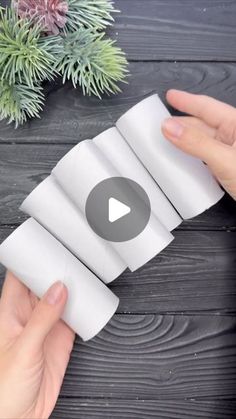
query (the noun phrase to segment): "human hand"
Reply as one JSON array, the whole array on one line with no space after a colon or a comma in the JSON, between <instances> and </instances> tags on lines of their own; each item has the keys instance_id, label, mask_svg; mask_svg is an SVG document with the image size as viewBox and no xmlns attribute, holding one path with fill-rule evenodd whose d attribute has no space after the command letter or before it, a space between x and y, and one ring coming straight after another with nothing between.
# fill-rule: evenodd
<instances>
[{"instance_id":1,"label":"human hand","mask_svg":"<svg viewBox=\"0 0 236 419\"><path fill-rule=\"evenodd\" d=\"M26 418L35 419L45 419L49 417L56 403L74 341L74 333L60 318L67 299L67 289L61 282L57 282L51 287L40 301L12 274L8 272L4 284L0 301L0 419Z\"/></svg>"},{"instance_id":2,"label":"human hand","mask_svg":"<svg viewBox=\"0 0 236 419\"><path fill-rule=\"evenodd\" d=\"M172 106L182 112L192 115L190 116L168 118L163 124L162 128L164 136L168 139L176 146L182 150L204 161L209 167L215 176L228 193L236 200L236 109L229 105L225 104L207 96L197 95L175 90L169 90L167 94L167 100Z\"/></svg>"}]
</instances>

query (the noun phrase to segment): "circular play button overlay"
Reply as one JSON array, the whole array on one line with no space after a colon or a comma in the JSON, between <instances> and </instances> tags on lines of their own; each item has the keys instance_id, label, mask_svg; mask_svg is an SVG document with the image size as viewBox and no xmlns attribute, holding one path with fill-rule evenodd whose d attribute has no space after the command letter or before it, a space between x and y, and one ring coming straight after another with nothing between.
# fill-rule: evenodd
<instances>
[{"instance_id":1,"label":"circular play button overlay","mask_svg":"<svg viewBox=\"0 0 236 419\"><path fill-rule=\"evenodd\" d=\"M113 177L105 180L96 185L89 195L86 204L86 217L89 224L95 233L104 239L113 242L123 242L133 239L141 233L149 222L151 211L150 201L148 195L140 185L130 179L122 177Z\"/></svg>"}]
</instances>

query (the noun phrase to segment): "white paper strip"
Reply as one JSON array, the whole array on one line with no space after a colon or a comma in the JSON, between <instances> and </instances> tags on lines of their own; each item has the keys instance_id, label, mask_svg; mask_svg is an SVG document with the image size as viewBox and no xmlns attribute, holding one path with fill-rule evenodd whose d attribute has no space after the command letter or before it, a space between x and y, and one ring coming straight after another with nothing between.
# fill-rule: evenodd
<instances>
[{"instance_id":1,"label":"white paper strip","mask_svg":"<svg viewBox=\"0 0 236 419\"><path fill-rule=\"evenodd\" d=\"M164 119L170 116L168 111L156 94L142 101L132 108L118 120L116 125L118 129L123 136L166 195L177 210L184 219L188 219L198 215L216 203L223 197L224 193L215 180L206 166L199 160L186 154L178 149L163 137L161 130L161 126Z\"/></svg>"},{"instance_id":2,"label":"white paper strip","mask_svg":"<svg viewBox=\"0 0 236 419\"><path fill-rule=\"evenodd\" d=\"M115 127L113 127L103 132L93 140L106 157L110 160L115 168L124 176L138 183L145 191L149 197L151 205L152 211L164 226L170 231L171 231L179 225L181 224L182 220L174 208L163 193L132 150L128 144Z\"/></svg>"},{"instance_id":3,"label":"white paper strip","mask_svg":"<svg viewBox=\"0 0 236 419\"><path fill-rule=\"evenodd\" d=\"M63 189L82 211L85 214L86 201L91 191L99 182L112 177L123 176L104 155L99 149L94 142L90 140L86 140L75 147L59 162L52 172ZM173 240L173 236L169 232L152 213L149 222L145 229L135 238L129 241L118 243L114 243L110 242L111 246L117 251L120 256L126 263L132 272L142 266L162 250Z\"/></svg>"},{"instance_id":4,"label":"white paper strip","mask_svg":"<svg viewBox=\"0 0 236 419\"><path fill-rule=\"evenodd\" d=\"M4 241L0 247L0 261L5 267L11 271L28 287L40 298L46 291L56 280L60 280L64 282L68 289L69 295L65 310L62 318L68 325L86 341L94 337L103 328L113 315L117 308L119 299L78 260L49 233L39 224L31 218L24 223L17 229Z\"/></svg>"},{"instance_id":5,"label":"white paper strip","mask_svg":"<svg viewBox=\"0 0 236 419\"><path fill-rule=\"evenodd\" d=\"M56 181L54 177L50 176L37 186L29 196L25 200L21 206L20 209L29 215L34 218L56 237L67 248L107 284L119 276L126 268L125 264L111 246L105 241L95 234L88 224L86 218L79 209L75 206Z\"/></svg>"}]
</instances>

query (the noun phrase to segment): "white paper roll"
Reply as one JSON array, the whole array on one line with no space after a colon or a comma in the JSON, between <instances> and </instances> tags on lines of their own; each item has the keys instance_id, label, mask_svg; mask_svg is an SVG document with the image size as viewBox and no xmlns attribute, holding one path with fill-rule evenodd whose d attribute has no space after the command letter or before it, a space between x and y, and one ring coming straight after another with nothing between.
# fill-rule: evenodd
<instances>
[{"instance_id":1,"label":"white paper roll","mask_svg":"<svg viewBox=\"0 0 236 419\"><path fill-rule=\"evenodd\" d=\"M123 176L112 164L112 162L106 158L93 141L87 140L81 143L71 150L57 165L52 172L63 189L82 211L85 214L86 201L90 193L95 186L102 181L112 177ZM159 221L152 212L149 222L145 229L139 235L133 239L128 241L118 243L110 242L110 245L117 251L120 256L126 263L130 270L134 271L142 266L146 263L162 250L174 239L170 233Z\"/></svg>"},{"instance_id":2,"label":"white paper roll","mask_svg":"<svg viewBox=\"0 0 236 419\"><path fill-rule=\"evenodd\" d=\"M171 231L179 225L181 224L182 220L172 205L166 197L137 157L128 144L115 127L113 127L103 132L93 140L106 157L110 160L115 168L124 176L138 183L145 191L149 197L151 205L152 211L164 226L170 231Z\"/></svg>"},{"instance_id":3,"label":"white paper roll","mask_svg":"<svg viewBox=\"0 0 236 419\"><path fill-rule=\"evenodd\" d=\"M119 176L119 174L112 165L95 145L92 140L85 140L74 147L60 160L52 171L52 173L65 192L81 211L85 214L86 202L89 194L95 186L102 181L109 178Z\"/></svg>"},{"instance_id":4,"label":"white paper roll","mask_svg":"<svg viewBox=\"0 0 236 419\"><path fill-rule=\"evenodd\" d=\"M155 180L177 210L184 219L188 219L198 215L216 203L223 197L224 193L217 183L206 166L199 160L190 156L178 149L162 136L161 126L164 119L170 116L168 111L157 95L152 95L132 108L118 120L116 125L118 129Z\"/></svg>"},{"instance_id":5,"label":"white paper roll","mask_svg":"<svg viewBox=\"0 0 236 419\"><path fill-rule=\"evenodd\" d=\"M86 218L83 214L63 191L53 176L49 176L33 190L33 191L25 200L21 206L20 209L35 219L49 231L68 249L107 284L116 278L126 269L126 265L112 247L105 241L95 234L88 224Z\"/></svg>"},{"instance_id":6,"label":"white paper roll","mask_svg":"<svg viewBox=\"0 0 236 419\"><path fill-rule=\"evenodd\" d=\"M138 236L131 240L124 242L119 242L113 244L115 248L127 261L129 269L133 272L135 271L144 265L158 254L164 249L173 241L174 237L158 220L151 212L151 214L149 222L146 227Z\"/></svg>"},{"instance_id":7,"label":"white paper roll","mask_svg":"<svg viewBox=\"0 0 236 419\"><path fill-rule=\"evenodd\" d=\"M64 321L77 333L86 341L92 338L103 328L113 315L117 308L119 299L78 260L47 231L39 224L31 218L24 223L18 228L4 241L0 247L0 261L5 267L11 271L28 287L40 298L52 284L57 280L61 280L67 286L69 295L63 316Z\"/></svg>"}]
</instances>

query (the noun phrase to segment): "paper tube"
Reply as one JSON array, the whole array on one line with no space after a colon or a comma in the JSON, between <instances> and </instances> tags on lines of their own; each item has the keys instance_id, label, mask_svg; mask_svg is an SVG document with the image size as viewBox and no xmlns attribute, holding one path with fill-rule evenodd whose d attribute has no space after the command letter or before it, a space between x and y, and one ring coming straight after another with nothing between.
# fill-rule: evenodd
<instances>
[{"instance_id":1,"label":"paper tube","mask_svg":"<svg viewBox=\"0 0 236 419\"><path fill-rule=\"evenodd\" d=\"M188 219L198 215L216 203L223 197L224 193L215 180L206 166L199 160L186 154L177 148L164 138L161 131L161 125L164 119L168 118L170 115L168 111L157 95L153 95L142 101L132 108L118 120L116 125L118 129L155 180L177 210L184 219Z\"/></svg>"},{"instance_id":2,"label":"paper tube","mask_svg":"<svg viewBox=\"0 0 236 419\"><path fill-rule=\"evenodd\" d=\"M91 140L85 140L74 147L60 160L52 171L53 175L69 197L85 215L85 208L87 199L89 194L96 185L102 181L109 178L119 176L119 174Z\"/></svg>"},{"instance_id":3,"label":"paper tube","mask_svg":"<svg viewBox=\"0 0 236 419\"><path fill-rule=\"evenodd\" d=\"M111 161L106 158L92 140L86 140L74 147L57 165L52 172L63 189L82 211L85 214L86 201L92 189L102 181L111 177L124 176L116 170ZM173 240L173 236L169 232L156 218L152 212L149 222L145 229L134 239L124 242L118 243L110 242L111 246L117 251L120 256L127 264L132 272L142 266L162 250Z\"/></svg>"},{"instance_id":4,"label":"paper tube","mask_svg":"<svg viewBox=\"0 0 236 419\"><path fill-rule=\"evenodd\" d=\"M62 318L75 332L79 334L84 341L91 339L103 328L113 315L117 308L119 300L107 287L64 247L47 231L39 224L31 218L24 223L11 234L3 243L0 247L0 261L5 267L11 271L29 288L39 297L41 298L48 288L57 280L61 280L68 287L68 300Z\"/></svg>"},{"instance_id":5,"label":"paper tube","mask_svg":"<svg viewBox=\"0 0 236 419\"><path fill-rule=\"evenodd\" d=\"M121 135L118 130L114 127L103 132L93 140L106 157L110 159L115 168L124 176L138 183L145 191L149 197L152 210L155 215L168 230L171 231L179 225L181 224L182 220L174 208L163 193L132 150L128 144Z\"/></svg>"},{"instance_id":6,"label":"paper tube","mask_svg":"<svg viewBox=\"0 0 236 419\"><path fill-rule=\"evenodd\" d=\"M60 242L107 284L116 278L125 270L126 266L119 256L110 245L95 234L88 224L86 218L79 209L75 206L64 192L56 181L54 177L49 176L33 190L33 191L25 200L21 206L20 209L29 215L34 218L56 237Z\"/></svg>"}]
</instances>

